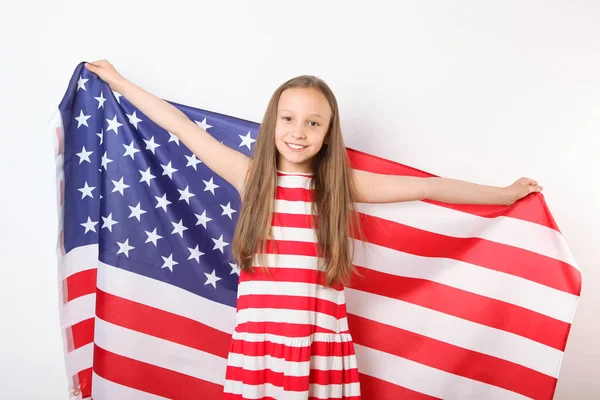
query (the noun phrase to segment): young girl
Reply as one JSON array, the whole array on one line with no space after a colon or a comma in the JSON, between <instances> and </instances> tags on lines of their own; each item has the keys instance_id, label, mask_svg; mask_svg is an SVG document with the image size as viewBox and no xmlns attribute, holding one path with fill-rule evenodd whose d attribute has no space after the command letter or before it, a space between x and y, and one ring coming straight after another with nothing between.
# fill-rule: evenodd
<instances>
[{"instance_id":1,"label":"young girl","mask_svg":"<svg viewBox=\"0 0 600 400\"><path fill-rule=\"evenodd\" d=\"M241 269L238 290L236 326L230 346L224 387L225 399L360 399L359 377L352 338L347 325L344 289L353 272L350 231L361 233L354 207L355 202L395 202L428 199L454 203L499 204L509 205L530 193L543 190L533 179L521 178L508 187L492 187L446 178L422 178L376 174L351 169L341 132L339 112L335 96L325 82L314 76L300 76L283 83L272 96L262 122L252 158L223 145L171 104L149 93L122 77L107 60L101 60L84 66L95 73L158 125L175 135L212 170L233 185L241 195L242 207L232 244L233 254Z\"/></svg>"}]
</instances>

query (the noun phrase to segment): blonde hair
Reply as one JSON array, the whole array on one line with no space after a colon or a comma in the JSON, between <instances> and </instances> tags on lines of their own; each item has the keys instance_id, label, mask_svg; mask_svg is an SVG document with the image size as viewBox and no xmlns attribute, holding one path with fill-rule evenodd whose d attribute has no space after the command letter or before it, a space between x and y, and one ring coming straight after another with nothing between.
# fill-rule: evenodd
<instances>
[{"instance_id":1,"label":"blonde hair","mask_svg":"<svg viewBox=\"0 0 600 400\"><path fill-rule=\"evenodd\" d=\"M349 234L355 231L362 240L363 234L359 218L354 206L357 196L352 177L352 172L341 132L339 112L336 98L327 84L319 78L311 75L302 75L284 82L273 94L268 105L259 131L252 162L242 192L242 206L232 242L232 252L241 269L249 272L253 271L252 262L256 250L261 258L266 251L267 239L272 240L271 222L277 179L277 166L278 154L275 144L275 132L278 102L282 93L289 88L316 88L326 97L332 112L325 142L320 150L312 159L312 169L314 173L310 185L315 194L312 206L312 212L319 220L315 225L319 254L325 261L322 269L325 273L326 285L347 284L356 271L352 262L354 243Z\"/></svg>"}]
</instances>

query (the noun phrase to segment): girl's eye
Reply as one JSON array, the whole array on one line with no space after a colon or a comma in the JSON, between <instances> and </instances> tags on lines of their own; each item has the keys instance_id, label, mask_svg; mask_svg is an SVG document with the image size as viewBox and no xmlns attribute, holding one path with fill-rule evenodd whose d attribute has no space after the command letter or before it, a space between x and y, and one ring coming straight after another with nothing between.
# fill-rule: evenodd
<instances>
[{"instance_id":1,"label":"girl's eye","mask_svg":"<svg viewBox=\"0 0 600 400\"><path fill-rule=\"evenodd\" d=\"M291 117L287 116L282 117L282 119L286 121L292 120L291 119ZM311 121L308 123L313 123L316 125L310 125L313 126L319 126L320 124L315 121Z\"/></svg>"}]
</instances>

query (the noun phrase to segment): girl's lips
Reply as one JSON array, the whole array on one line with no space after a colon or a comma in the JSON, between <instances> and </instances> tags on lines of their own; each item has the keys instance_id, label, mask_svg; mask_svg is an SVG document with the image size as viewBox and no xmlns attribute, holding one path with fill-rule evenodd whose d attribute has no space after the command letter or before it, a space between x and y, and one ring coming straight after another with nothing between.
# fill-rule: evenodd
<instances>
[{"instance_id":1,"label":"girl's lips","mask_svg":"<svg viewBox=\"0 0 600 400\"><path fill-rule=\"evenodd\" d=\"M307 146L305 146L301 148L295 148L291 146L290 145L290 144L286 142L286 145L290 150L295 151L300 151L304 150Z\"/></svg>"}]
</instances>

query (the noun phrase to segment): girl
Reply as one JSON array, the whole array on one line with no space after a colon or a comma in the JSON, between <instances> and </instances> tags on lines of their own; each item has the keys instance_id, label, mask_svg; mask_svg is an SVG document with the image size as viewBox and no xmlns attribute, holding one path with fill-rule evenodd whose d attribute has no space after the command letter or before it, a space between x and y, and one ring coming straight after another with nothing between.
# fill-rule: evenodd
<instances>
[{"instance_id":1,"label":"girl","mask_svg":"<svg viewBox=\"0 0 600 400\"><path fill-rule=\"evenodd\" d=\"M422 178L376 174L350 168L340 126L340 119L336 98L326 83L314 76L300 76L283 83L272 96L262 122L252 158L223 145L171 104L149 93L122 77L107 60L100 60L86 66L158 125L175 135L212 170L233 185L242 197L242 208L232 243L233 254L241 269L238 293L236 325L230 344L224 390L226 399L360 399L359 379L352 337L347 326L344 287L353 273L350 231L361 233L354 207L355 202L395 202L428 199L454 203L499 204L509 205L530 193L543 190L533 179L521 178L508 187L492 187L446 178Z\"/></svg>"}]
</instances>

